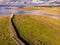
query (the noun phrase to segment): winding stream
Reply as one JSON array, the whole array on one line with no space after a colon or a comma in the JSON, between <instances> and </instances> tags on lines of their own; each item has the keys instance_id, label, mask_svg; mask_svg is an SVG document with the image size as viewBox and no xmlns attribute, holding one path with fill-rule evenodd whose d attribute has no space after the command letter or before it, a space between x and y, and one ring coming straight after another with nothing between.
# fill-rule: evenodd
<instances>
[{"instance_id":1,"label":"winding stream","mask_svg":"<svg viewBox=\"0 0 60 45\"><path fill-rule=\"evenodd\" d=\"M15 15L13 15L11 19L11 22L14 29L19 40L20 40L26 45L30 45L23 37L22 38L18 31L13 21L13 19ZM19 43L19 45L20 45L20 44Z\"/></svg>"}]
</instances>

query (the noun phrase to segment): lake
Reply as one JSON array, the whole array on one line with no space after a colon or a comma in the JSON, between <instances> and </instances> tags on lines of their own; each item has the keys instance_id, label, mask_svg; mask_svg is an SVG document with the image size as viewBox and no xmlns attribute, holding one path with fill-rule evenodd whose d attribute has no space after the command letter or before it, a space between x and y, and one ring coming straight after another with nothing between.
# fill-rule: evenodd
<instances>
[{"instance_id":1,"label":"lake","mask_svg":"<svg viewBox=\"0 0 60 45\"><path fill-rule=\"evenodd\" d=\"M31 11L25 10L13 10L10 8L18 8L16 7L0 7L0 15L7 14L13 14L11 13L18 14L38 14L39 10L29 10Z\"/></svg>"},{"instance_id":2,"label":"lake","mask_svg":"<svg viewBox=\"0 0 60 45\"><path fill-rule=\"evenodd\" d=\"M55 15L51 14L45 14L41 13L41 10L28 10L30 11L26 10L13 10L10 8L18 8L16 7L0 7L0 15L5 15L14 13L12 14L28 14L33 15L31 14L43 16L48 16L54 18L60 18L60 16ZM23 8L24 8L24 7L23 6Z\"/></svg>"}]
</instances>

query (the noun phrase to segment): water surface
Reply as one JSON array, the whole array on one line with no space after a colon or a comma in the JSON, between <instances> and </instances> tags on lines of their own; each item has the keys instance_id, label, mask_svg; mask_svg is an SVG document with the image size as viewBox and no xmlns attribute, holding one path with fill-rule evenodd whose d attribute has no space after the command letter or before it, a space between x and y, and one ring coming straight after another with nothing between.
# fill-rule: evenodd
<instances>
[{"instance_id":1,"label":"water surface","mask_svg":"<svg viewBox=\"0 0 60 45\"><path fill-rule=\"evenodd\" d=\"M42 15L41 10L12 10L11 8L16 8L14 7L8 7L10 8L5 7L0 7L0 15L10 14L14 13L15 14L31 14L32 15L33 14L43 16L47 16L58 19L59 17L60 19L60 16L55 15L51 14L43 14Z\"/></svg>"}]
</instances>

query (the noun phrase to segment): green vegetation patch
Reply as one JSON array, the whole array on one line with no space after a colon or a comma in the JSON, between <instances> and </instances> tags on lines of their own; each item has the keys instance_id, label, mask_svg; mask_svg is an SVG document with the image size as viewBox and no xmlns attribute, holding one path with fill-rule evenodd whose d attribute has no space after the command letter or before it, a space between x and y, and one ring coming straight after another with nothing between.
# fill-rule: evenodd
<instances>
[{"instance_id":1,"label":"green vegetation patch","mask_svg":"<svg viewBox=\"0 0 60 45\"><path fill-rule=\"evenodd\" d=\"M60 45L60 20L55 19L47 17L34 15L18 15L14 16L14 17L13 21L16 27L19 32L20 35L32 45Z\"/></svg>"},{"instance_id":2,"label":"green vegetation patch","mask_svg":"<svg viewBox=\"0 0 60 45\"><path fill-rule=\"evenodd\" d=\"M0 16L0 45L16 45L16 44L10 37L10 31L9 33L10 29L10 22L9 24L10 20L9 22L9 16L5 15L6 16Z\"/></svg>"}]
</instances>

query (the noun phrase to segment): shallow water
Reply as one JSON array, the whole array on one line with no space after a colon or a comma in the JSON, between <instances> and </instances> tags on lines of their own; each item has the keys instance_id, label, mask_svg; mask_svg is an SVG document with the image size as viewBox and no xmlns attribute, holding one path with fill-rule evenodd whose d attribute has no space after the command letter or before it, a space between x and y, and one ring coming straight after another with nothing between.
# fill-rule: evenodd
<instances>
[{"instance_id":1,"label":"shallow water","mask_svg":"<svg viewBox=\"0 0 60 45\"><path fill-rule=\"evenodd\" d=\"M59 17L60 19L60 16L58 16L51 14L43 14L42 15L41 10L29 10L31 11L25 10L14 10L10 9L13 7L8 8L4 7L0 7L0 15L10 14L14 13L15 14L33 14L43 16L47 16L58 19Z\"/></svg>"},{"instance_id":2,"label":"shallow water","mask_svg":"<svg viewBox=\"0 0 60 45\"><path fill-rule=\"evenodd\" d=\"M26 11L22 10L13 10L9 8L4 7L0 7L0 15L5 14L12 14L10 13L19 14L37 14L37 10Z\"/></svg>"}]
</instances>

